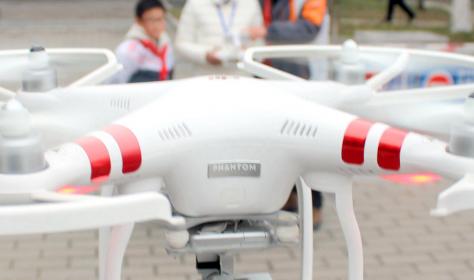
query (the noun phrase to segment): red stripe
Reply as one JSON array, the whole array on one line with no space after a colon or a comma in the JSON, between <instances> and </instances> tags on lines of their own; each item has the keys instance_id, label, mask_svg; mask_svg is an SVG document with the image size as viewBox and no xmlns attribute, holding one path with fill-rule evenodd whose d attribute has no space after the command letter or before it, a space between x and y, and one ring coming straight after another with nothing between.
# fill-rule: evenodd
<instances>
[{"instance_id":1,"label":"red stripe","mask_svg":"<svg viewBox=\"0 0 474 280\"><path fill-rule=\"evenodd\" d=\"M400 170L400 155L403 142L408 132L393 128L388 128L383 134L380 140L378 148L377 160L378 164L381 168L392 170Z\"/></svg>"},{"instance_id":2,"label":"red stripe","mask_svg":"<svg viewBox=\"0 0 474 280\"><path fill-rule=\"evenodd\" d=\"M357 164L361 165L364 161L364 148L368 133L373 123L360 119L355 119L350 123L345 132L342 146L342 150L341 155L344 162L351 164Z\"/></svg>"},{"instance_id":3,"label":"red stripe","mask_svg":"<svg viewBox=\"0 0 474 280\"><path fill-rule=\"evenodd\" d=\"M106 147L103 142L98 139L94 137L85 137L76 141L77 144L81 146L87 155L89 159L91 166L91 180L105 180L110 175L111 167L111 163L110 156Z\"/></svg>"},{"instance_id":4,"label":"red stripe","mask_svg":"<svg viewBox=\"0 0 474 280\"><path fill-rule=\"evenodd\" d=\"M118 145L121 152L123 165L122 172L125 173L129 173L138 170L141 165L142 159L141 150L138 141L136 137L131 130L126 127L119 125L112 125L103 130L110 134L114 138Z\"/></svg>"}]
</instances>

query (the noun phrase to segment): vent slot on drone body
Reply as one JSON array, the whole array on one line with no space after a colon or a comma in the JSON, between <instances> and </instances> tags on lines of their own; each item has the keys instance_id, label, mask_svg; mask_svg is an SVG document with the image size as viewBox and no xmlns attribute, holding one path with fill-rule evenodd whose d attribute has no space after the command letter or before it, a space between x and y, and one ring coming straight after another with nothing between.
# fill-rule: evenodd
<instances>
[{"instance_id":1,"label":"vent slot on drone body","mask_svg":"<svg viewBox=\"0 0 474 280\"><path fill-rule=\"evenodd\" d=\"M369 169L369 170L356 167L340 167L339 170L339 172L345 175L349 176L353 176L362 175L360 176L369 175L374 175L375 173L373 170Z\"/></svg>"},{"instance_id":2,"label":"vent slot on drone body","mask_svg":"<svg viewBox=\"0 0 474 280\"><path fill-rule=\"evenodd\" d=\"M176 125L175 125L165 128L158 130L158 133L162 141L169 141L176 140L184 138L191 137L192 135L191 131L185 123L181 123Z\"/></svg>"},{"instance_id":3,"label":"vent slot on drone body","mask_svg":"<svg viewBox=\"0 0 474 280\"><path fill-rule=\"evenodd\" d=\"M293 136L309 138L316 138L318 127L317 125L308 123L307 122L290 120L286 120L281 129L280 133L283 135L289 136Z\"/></svg>"},{"instance_id":4,"label":"vent slot on drone body","mask_svg":"<svg viewBox=\"0 0 474 280\"><path fill-rule=\"evenodd\" d=\"M115 97L110 100L110 106L115 109L117 109L123 111L130 111L131 104L130 106L131 101L130 97Z\"/></svg>"}]
</instances>

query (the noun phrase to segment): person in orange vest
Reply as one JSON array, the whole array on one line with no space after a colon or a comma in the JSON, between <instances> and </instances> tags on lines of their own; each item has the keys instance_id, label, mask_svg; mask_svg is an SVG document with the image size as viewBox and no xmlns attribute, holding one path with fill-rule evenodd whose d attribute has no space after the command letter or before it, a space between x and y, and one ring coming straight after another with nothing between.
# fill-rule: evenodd
<instances>
[{"instance_id":1,"label":"person in orange vest","mask_svg":"<svg viewBox=\"0 0 474 280\"><path fill-rule=\"evenodd\" d=\"M266 43L271 45L278 44L329 44L329 17L326 0L260 0L263 14L264 26L250 28L249 33L252 39L265 39ZM301 61L280 59L272 59L267 62L273 67L290 73L297 76L308 79L317 79L322 80L327 79L327 68L325 60L305 60ZM323 199L320 192L313 191L313 222L316 230L321 222L321 211ZM289 200L284 209L289 210L296 210L297 204L297 198L295 189L290 196Z\"/></svg>"},{"instance_id":2,"label":"person in orange vest","mask_svg":"<svg viewBox=\"0 0 474 280\"><path fill-rule=\"evenodd\" d=\"M162 2L158 0L141 0L136 4L135 11L135 22L128 32L124 41L117 47L116 54L118 61L123 65L123 69L119 72L111 79L111 83L131 83L170 80L173 77L174 59L173 51L170 39L166 32L166 22L165 20L166 10Z\"/></svg>"},{"instance_id":3,"label":"person in orange vest","mask_svg":"<svg viewBox=\"0 0 474 280\"><path fill-rule=\"evenodd\" d=\"M327 0L259 0L262 8L264 22L264 26L252 28L249 31L250 36L255 39L262 38L270 45L285 44L329 44L329 28L330 20L327 5ZM327 78L327 67L320 61L303 61L272 59L270 64L276 68L285 71L303 78L309 78L322 80Z\"/></svg>"}]
</instances>

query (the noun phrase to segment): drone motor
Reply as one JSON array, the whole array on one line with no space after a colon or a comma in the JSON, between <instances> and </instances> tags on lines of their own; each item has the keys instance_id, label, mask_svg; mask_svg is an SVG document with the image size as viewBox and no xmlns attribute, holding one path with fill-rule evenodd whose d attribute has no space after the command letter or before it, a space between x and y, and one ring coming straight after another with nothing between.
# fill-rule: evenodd
<instances>
[{"instance_id":1,"label":"drone motor","mask_svg":"<svg viewBox=\"0 0 474 280\"><path fill-rule=\"evenodd\" d=\"M46 163L39 135L32 130L29 113L17 100L12 99L1 108L0 113L0 174L22 174L36 172L46 168Z\"/></svg>"},{"instance_id":2,"label":"drone motor","mask_svg":"<svg viewBox=\"0 0 474 280\"><path fill-rule=\"evenodd\" d=\"M357 44L352 40L346 40L343 45L340 60L335 62L335 80L344 84L350 85L363 84L365 83L365 74L366 70L364 66L361 61Z\"/></svg>"},{"instance_id":3,"label":"drone motor","mask_svg":"<svg viewBox=\"0 0 474 280\"><path fill-rule=\"evenodd\" d=\"M467 157L474 158L474 92L466 100L464 109L465 115L465 121L461 123L454 124L451 130L450 139L448 149L449 152L456 155Z\"/></svg>"},{"instance_id":4,"label":"drone motor","mask_svg":"<svg viewBox=\"0 0 474 280\"><path fill-rule=\"evenodd\" d=\"M51 65L48 55L43 47L32 47L29 54L28 58L29 62L28 67L23 73L22 86L22 90L26 92L44 92L49 91L57 87L57 76L56 72Z\"/></svg>"}]
</instances>

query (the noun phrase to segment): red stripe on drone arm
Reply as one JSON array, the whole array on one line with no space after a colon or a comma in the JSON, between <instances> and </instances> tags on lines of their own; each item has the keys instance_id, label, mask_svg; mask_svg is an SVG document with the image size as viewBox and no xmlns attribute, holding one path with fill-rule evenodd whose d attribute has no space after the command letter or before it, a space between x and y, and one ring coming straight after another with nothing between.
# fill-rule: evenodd
<instances>
[{"instance_id":1,"label":"red stripe on drone arm","mask_svg":"<svg viewBox=\"0 0 474 280\"><path fill-rule=\"evenodd\" d=\"M91 180L96 181L100 181L108 179L111 171L111 162L109 153L104 143L98 139L94 137L85 137L76 141L77 144L80 145L87 155L89 159L91 167Z\"/></svg>"},{"instance_id":2,"label":"red stripe on drone arm","mask_svg":"<svg viewBox=\"0 0 474 280\"><path fill-rule=\"evenodd\" d=\"M407 135L407 132L397 129L393 128L389 128L383 133L378 147L377 160L379 167L390 170L400 170L400 155L402 147L404 140Z\"/></svg>"},{"instance_id":3,"label":"red stripe on drone arm","mask_svg":"<svg viewBox=\"0 0 474 280\"><path fill-rule=\"evenodd\" d=\"M360 165L364 163L364 154L365 144L367 137L369 131L373 123L360 119L355 119L350 123L345 132L342 147L341 155L344 162L351 164L358 164Z\"/></svg>"},{"instance_id":4,"label":"red stripe on drone arm","mask_svg":"<svg viewBox=\"0 0 474 280\"><path fill-rule=\"evenodd\" d=\"M114 138L118 145L122 156L122 161L123 165L122 170L123 173L129 173L138 170L141 165L142 161L142 157L141 150L138 140L134 133L126 127L119 125L111 125L104 130Z\"/></svg>"}]
</instances>

